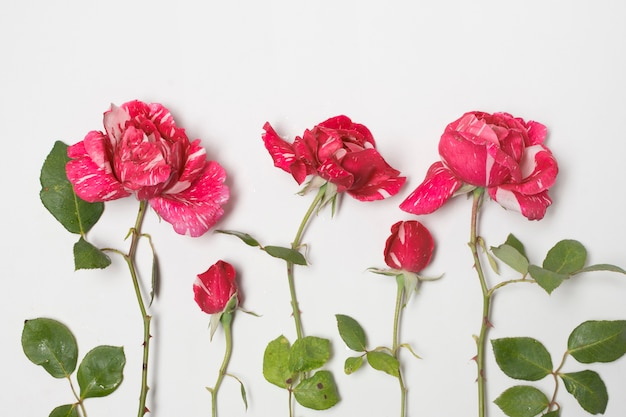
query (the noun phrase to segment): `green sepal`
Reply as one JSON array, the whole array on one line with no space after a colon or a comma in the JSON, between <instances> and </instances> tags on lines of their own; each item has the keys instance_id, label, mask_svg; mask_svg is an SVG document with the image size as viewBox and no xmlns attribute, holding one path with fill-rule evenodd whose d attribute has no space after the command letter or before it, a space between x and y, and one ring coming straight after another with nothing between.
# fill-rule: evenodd
<instances>
[{"instance_id":1,"label":"green sepal","mask_svg":"<svg viewBox=\"0 0 626 417\"><path fill-rule=\"evenodd\" d=\"M277 258L282 259L293 264L306 266L307 262L304 256L298 251L294 249L284 247L276 246L266 246L261 249L271 256Z\"/></svg>"},{"instance_id":2,"label":"green sepal","mask_svg":"<svg viewBox=\"0 0 626 417\"><path fill-rule=\"evenodd\" d=\"M508 417L533 417L539 414L548 407L549 401L546 395L537 388L530 386L514 386L504 391L494 402Z\"/></svg>"},{"instance_id":3,"label":"green sepal","mask_svg":"<svg viewBox=\"0 0 626 417\"><path fill-rule=\"evenodd\" d=\"M399 372L400 366L399 362L395 357L388 353L380 351L369 351L366 355L367 360L371 367L375 369L386 373L390 375L395 377L399 377Z\"/></svg>"},{"instance_id":4,"label":"green sepal","mask_svg":"<svg viewBox=\"0 0 626 417\"><path fill-rule=\"evenodd\" d=\"M575 240L562 240L549 250L543 263L543 268L560 274L569 275L581 270L585 264L587 256L587 252L584 246L579 242Z\"/></svg>"},{"instance_id":5,"label":"green sepal","mask_svg":"<svg viewBox=\"0 0 626 417\"><path fill-rule=\"evenodd\" d=\"M289 355L291 347L287 338L281 335L269 343L264 351L263 364L263 375L267 381L282 388L286 388L295 383L294 378L294 373L289 368Z\"/></svg>"},{"instance_id":6,"label":"green sepal","mask_svg":"<svg viewBox=\"0 0 626 417\"><path fill-rule=\"evenodd\" d=\"M359 369L360 369L364 361L362 356L356 356L354 357L349 357L345 360L344 365L344 372L349 375L355 372Z\"/></svg>"},{"instance_id":7,"label":"green sepal","mask_svg":"<svg viewBox=\"0 0 626 417\"><path fill-rule=\"evenodd\" d=\"M325 410L337 404L339 400L339 396L335 382L331 372L324 370L320 370L310 377L303 380L294 388L293 393L297 402L303 406L311 409L320 410Z\"/></svg>"},{"instance_id":8,"label":"green sepal","mask_svg":"<svg viewBox=\"0 0 626 417\"><path fill-rule=\"evenodd\" d=\"M126 361L125 355L122 347L108 346L103 345L94 348L83 358L77 372L77 378L80 389L80 395L81 399L106 396L117 390L123 379L123 372Z\"/></svg>"},{"instance_id":9,"label":"green sepal","mask_svg":"<svg viewBox=\"0 0 626 417\"><path fill-rule=\"evenodd\" d=\"M483 238L478 236L477 240L478 244L482 248L483 252L486 256L491 267L494 272L499 275L499 267L495 259L492 255L487 249L486 244Z\"/></svg>"},{"instance_id":10,"label":"green sepal","mask_svg":"<svg viewBox=\"0 0 626 417\"><path fill-rule=\"evenodd\" d=\"M330 340L312 336L306 336L295 341L290 350L288 363L289 369L292 373L307 372L322 366L327 362L330 357Z\"/></svg>"},{"instance_id":11,"label":"green sepal","mask_svg":"<svg viewBox=\"0 0 626 417\"><path fill-rule=\"evenodd\" d=\"M21 341L24 353L30 361L43 367L49 374L55 378L66 378L70 376L76 368L78 353L78 348L75 337L67 327L61 323L55 320L47 318L37 318L30 320L26 320L24 324Z\"/></svg>"},{"instance_id":12,"label":"green sepal","mask_svg":"<svg viewBox=\"0 0 626 417\"><path fill-rule=\"evenodd\" d=\"M214 232L218 233L236 236L249 246L255 247L259 247L261 246L259 242L254 238L250 235L246 233L230 230L217 230Z\"/></svg>"},{"instance_id":13,"label":"green sepal","mask_svg":"<svg viewBox=\"0 0 626 417\"><path fill-rule=\"evenodd\" d=\"M111 259L102 251L87 241L82 236L73 247L75 270L86 269L103 269L111 265Z\"/></svg>"},{"instance_id":14,"label":"green sepal","mask_svg":"<svg viewBox=\"0 0 626 417\"><path fill-rule=\"evenodd\" d=\"M78 410L78 404L65 404L67 405L62 405L55 408L49 415L49 417L80 417Z\"/></svg>"},{"instance_id":15,"label":"green sepal","mask_svg":"<svg viewBox=\"0 0 626 417\"><path fill-rule=\"evenodd\" d=\"M515 379L530 381L536 381L545 377L551 373L553 365L550 354L543 345L535 339L526 337L516 337L514 338L506 338L496 339L491 341L496 361L501 370L508 376Z\"/></svg>"},{"instance_id":16,"label":"green sepal","mask_svg":"<svg viewBox=\"0 0 626 417\"><path fill-rule=\"evenodd\" d=\"M612 362L622 357L626 352L626 320L617 320L615 321L587 321L581 324L573 330L568 339L568 353L579 362L583 363L606 362Z\"/></svg>"},{"instance_id":17,"label":"green sepal","mask_svg":"<svg viewBox=\"0 0 626 417\"><path fill-rule=\"evenodd\" d=\"M491 247L491 250L496 257L513 269L525 276L528 272L529 262L525 255L519 252L519 250L515 247L507 244L503 244L497 247Z\"/></svg>"},{"instance_id":18,"label":"green sepal","mask_svg":"<svg viewBox=\"0 0 626 417\"><path fill-rule=\"evenodd\" d=\"M354 351L363 352L366 350L366 338L365 331L357 321L351 317L346 315L337 314L336 317L339 334L348 347Z\"/></svg>"},{"instance_id":19,"label":"green sepal","mask_svg":"<svg viewBox=\"0 0 626 417\"><path fill-rule=\"evenodd\" d=\"M566 390L575 397L578 402L583 409L592 414L604 414L608 401L608 395L606 387L599 375L595 372L590 370L585 370L580 372L559 374L564 383Z\"/></svg>"},{"instance_id":20,"label":"green sepal","mask_svg":"<svg viewBox=\"0 0 626 417\"><path fill-rule=\"evenodd\" d=\"M70 159L67 155L68 145L60 141L56 141L51 151L48 155L41 169L40 181L41 185L40 198L47 210L71 233L83 235L91 229L100 218L104 210L104 204L100 202L96 203L89 203L79 198L75 193L72 185L67 178L65 166Z\"/></svg>"},{"instance_id":21,"label":"green sepal","mask_svg":"<svg viewBox=\"0 0 626 417\"><path fill-rule=\"evenodd\" d=\"M536 281L538 285L542 288L549 294L555 289L562 284L563 281L568 278L568 275L563 274L542 268L538 266L534 265L529 265L528 272L532 278Z\"/></svg>"}]
</instances>

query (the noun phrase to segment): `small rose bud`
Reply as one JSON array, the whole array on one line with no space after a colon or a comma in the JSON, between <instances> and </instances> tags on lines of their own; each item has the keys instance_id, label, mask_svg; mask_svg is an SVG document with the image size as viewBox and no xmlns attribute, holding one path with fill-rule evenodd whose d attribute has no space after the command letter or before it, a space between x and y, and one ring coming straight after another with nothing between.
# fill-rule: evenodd
<instances>
[{"instance_id":1,"label":"small rose bud","mask_svg":"<svg viewBox=\"0 0 626 417\"><path fill-rule=\"evenodd\" d=\"M199 274L193 286L195 301L205 313L212 314L224 312L227 307L232 310L236 309L239 301L238 287L236 281L236 272L232 265L220 260L209 268L206 272ZM234 304L229 302L236 293L236 301Z\"/></svg>"},{"instance_id":2,"label":"small rose bud","mask_svg":"<svg viewBox=\"0 0 626 417\"><path fill-rule=\"evenodd\" d=\"M391 268L410 272L417 273L426 267L429 263L431 259L434 247L434 242L430 233L427 228L417 221L401 221L394 224L391 228L391 234L387 240L384 253L386 264Z\"/></svg>"}]
</instances>

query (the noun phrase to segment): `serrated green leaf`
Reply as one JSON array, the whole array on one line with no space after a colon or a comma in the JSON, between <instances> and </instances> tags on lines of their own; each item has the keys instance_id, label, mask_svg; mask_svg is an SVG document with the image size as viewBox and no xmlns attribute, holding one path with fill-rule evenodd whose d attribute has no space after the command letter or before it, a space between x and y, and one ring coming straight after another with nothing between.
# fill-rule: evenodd
<instances>
[{"instance_id":1,"label":"serrated green leaf","mask_svg":"<svg viewBox=\"0 0 626 417\"><path fill-rule=\"evenodd\" d=\"M78 197L75 193L72 185L67 178L65 167L70 159L67 155L68 145L58 140L48 155L42 167L40 178L41 187L40 198L46 208L69 232L83 235L93 227L102 215L104 208L104 203L88 203Z\"/></svg>"},{"instance_id":2,"label":"serrated green leaf","mask_svg":"<svg viewBox=\"0 0 626 417\"><path fill-rule=\"evenodd\" d=\"M103 269L107 267L111 264L111 259L106 254L90 243L86 241L82 236L75 244L73 249L74 255L75 270L86 269Z\"/></svg>"},{"instance_id":3,"label":"serrated green leaf","mask_svg":"<svg viewBox=\"0 0 626 417\"><path fill-rule=\"evenodd\" d=\"M289 355L291 347L287 338L281 335L269 343L264 351L263 366L263 375L267 381L282 388L286 388L294 383L294 374L289 369Z\"/></svg>"},{"instance_id":4,"label":"serrated green leaf","mask_svg":"<svg viewBox=\"0 0 626 417\"><path fill-rule=\"evenodd\" d=\"M626 354L626 321L622 320L615 321L586 321L573 330L568 339L568 353L580 363L609 362L615 361Z\"/></svg>"},{"instance_id":5,"label":"serrated green leaf","mask_svg":"<svg viewBox=\"0 0 626 417\"><path fill-rule=\"evenodd\" d=\"M246 244L253 247L257 247L261 246L259 242L250 235L246 233L230 230L217 230L214 232L218 233L236 236L240 239Z\"/></svg>"},{"instance_id":6,"label":"serrated green leaf","mask_svg":"<svg viewBox=\"0 0 626 417\"><path fill-rule=\"evenodd\" d=\"M626 274L626 270L625 270L620 267L614 265L608 264L595 264L597 265L593 265L586 267L585 267L575 273L591 272L596 271L604 271L615 272L619 273Z\"/></svg>"},{"instance_id":7,"label":"serrated green leaf","mask_svg":"<svg viewBox=\"0 0 626 417\"><path fill-rule=\"evenodd\" d=\"M558 273L550 270L545 269L535 265L529 265L528 272L530 275L538 284L541 287L549 294L555 289L562 284L563 281L569 277L563 274Z\"/></svg>"},{"instance_id":8,"label":"serrated green leaf","mask_svg":"<svg viewBox=\"0 0 626 417\"><path fill-rule=\"evenodd\" d=\"M359 369L360 369L363 363L363 357L361 356L358 356L354 357L349 357L345 360L344 365L344 372L349 375L355 372Z\"/></svg>"},{"instance_id":9,"label":"serrated green leaf","mask_svg":"<svg viewBox=\"0 0 626 417\"><path fill-rule=\"evenodd\" d=\"M366 336L364 330L356 320L349 316L338 314L336 315L338 330L342 339L350 349L359 352L364 352L366 349Z\"/></svg>"},{"instance_id":10,"label":"serrated green leaf","mask_svg":"<svg viewBox=\"0 0 626 417\"><path fill-rule=\"evenodd\" d=\"M583 409L592 414L603 414L608 403L608 395L605 384L596 372L588 370L572 373L559 374L568 392L574 396Z\"/></svg>"},{"instance_id":11,"label":"serrated green leaf","mask_svg":"<svg viewBox=\"0 0 626 417\"><path fill-rule=\"evenodd\" d=\"M107 396L116 390L123 380L123 372L126 361L125 355L122 347L108 346L102 345L94 348L83 358L77 372L77 378L80 389L80 395L81 399Z\"/></svg>"},{"instance_id":12,"label":"serrated green leaf","mask_svg":"<svg viewBox=\"0 0 626 417\"><path fill-rule=\"evenodd\" d=\"M560 274L569 275L583 268L585 264L587 256L587 252L584 246L579 242L575 240L562 240L550 249L543 263L543 268Z\"/></svg>"},{"instance_id":13,"label":"serrated green leaf","mask_svg":"<svg viewBox=\"0 0 626 417\"><path fill-rule=\"evenodd\" d=\"M522 255L527 259L527 255L525 251L524 245L522 243L517 237L512 234L509 234L506 239L505 244L514 248Z\"/></svg>"},{"instance_id":14,"label":"serrated green leaf","mask_svg":"<svg viewBox=\"0 0 626 417\"><path fill-rule=\"evenodd\" d=\"M61 323L55 320L46 318L39 318L25 321L21 339L23 350L25 354L31 362L41 366L51 375L56 378L61 378L68 377L75 371L78 354L78 349L75 337L67 327Z\"/></svg>"},{"instance_id":15,"label":"serrated green leaf","mask_svg":"<svg viewBox=\"0 0 626 417\"><path fill-rule=\"evenodd\" d=\"M366 356L367 360L371 367L375 369L386 373L395 377L399 377L399 361L393 356L385 352L377 351L369 351Z\"/></svg>"},{"instance_id":16,"label":"serrated green leaf","mask_svg":"<svg viewBox=\"0 0 626 417\"><path fill-rule=\"evenodd\" d=\"M77 404L68 404L66 405L62 405L55 408L49 415L49 417L80 417L78 410Z\"/></svg>"},{"instance_id":17,"label":"serrated green leaf","mask_svg":"<svg viewBox=\"0 0 626 417\"><path fill-rule=\"evenodd\" d=\"M302 372L306 372L320 367L326 363L330 357L330 340L312 336L308 336L296 340L291 348L289 355L289 370L294 373Z\"/></svg>"},{"instance_id":18,"label":"serrated green leaf","mask_svg":"<svg viewBox=\"0 0 626 417\"><path fill-rule=\"evenodd\" d=\"M293 393L297 402L303 406L311 409L320 410L325 410L337 404L339 400L338 391L333 377L330 371L322 370L316 372L312 377L302 380L294 389Z\"/></svg>"},{"instance_id":19,"label":"serrated green leaf","mask_svg":"<svg viewBox=\"0 0 626 417\"><path fill-rule=\"evenodd\" d=\"M536 381L541 379L550 374L553 366L550 354L542 344L535 339L526 337L516 337L514 338L506 338L496 339L491 341L496 361L501 370L508 376L512 378L530 381Z\"/></svg>"},{"instance_id":20,"label":"serrated green leaf","mask_svg":"<svg viewBox=\"0 0 626 417\"><path fill-rule=\"evenodd\" d=\"M516 271L524 275L528 273L529 262L525 255L521 253L514 247L507 244L504 244L497 247L492 247L491 250L496 257Z\"/></svg>"},{"instance_id":21,"label":"serrated green leaf","mask_svg":"<svg viewBox=\"0 0 626 417\"><path fill-rule=\"evenodd\" d=\"M508 417L533 417L537 415L547 408L549 404L547 396L537 388L530 386L513 386L502 393L494 402Z\"/></svg>"},{"instance_id":22,"label":"serrated green leaf","mask_svg":"<svg viewBox=\"0 0 626 417\"><path fill-rule=\"evenodd\" d=\"M262 249L271 256L277 258L290 262L297 265L307 265L307 262L305 258L299 251L292 249L284 247L274 246L266 246Z\"/></svg>"}]
</instances>

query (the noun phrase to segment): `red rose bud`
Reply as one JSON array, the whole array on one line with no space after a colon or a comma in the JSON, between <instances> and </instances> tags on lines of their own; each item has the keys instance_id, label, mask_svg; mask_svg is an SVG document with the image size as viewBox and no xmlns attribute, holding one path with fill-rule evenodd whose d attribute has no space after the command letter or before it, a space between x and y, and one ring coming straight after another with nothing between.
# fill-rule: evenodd
<instances>
[{"instance_id":1,"label":"red rose bud","mask_svg":"<svg viewBox=\"0 0 626 417\"><path fill-rule=\"evenodd\" d=\"M391 234L387 240L384 253L385 261L388 266L394 269L417 273L426 267L430 262L434 247L434 241L428 229L419 222L414 221L402 221L398 222L391 227Z\"/></svg>"},{"instance_id":2,"label":"red rose bud","mask_svg":"<svg viewBox=\"0 0 626 417\"><path fill-rule=\"evenodd\" d=\"M337 193L346 192L357 200L364 201L380 200L397 194L407 178L399 176L400 172L389 166L376 149L374 139L370 131L364 125L352 122L348 117L341 115L329 119L304 132L303 137L296 137L293 144L284 141L267 122L264 126L265 133L263 137L264 143L276 166L291 174L298 184L302 184L308 176L317 176L337 187Z\"/></svg>"},{"instance_id":3,"label":"red rose bud","mask_svg":"<svg viewBox=\"0 0 626 417\"><path fill-rule=\"evenodd\" d=\"M205 313L212 314L224 312L231 298L237 293L237 302L233 307L233 309L237 307L239 299L238 287L236 281L236 272L232 265L220 260L209 268L206 272L199 274L193 286L195 301Z\"/></svg>"},{"instance_id":4,"label":"red rose bud","mask_svg":"<svg viewBox=\"0 0 626 417\"><path fill-rule=\"evenodd\" d=\"M439 148L441 162L437 162L430 167L423 182L400 206L402 210L415 214L428 214L438 209L465 184L471 187L484 187L492 199L504 207L520 212L530 220L543 218L547 207L552 203L547 191L555 182L558 171L558 165L550 150L543 145L547 130L544 125L533 121L526 122L507 113L497 113L469 112L447 126L441 137Z\"/></svg>"}]
</instances>

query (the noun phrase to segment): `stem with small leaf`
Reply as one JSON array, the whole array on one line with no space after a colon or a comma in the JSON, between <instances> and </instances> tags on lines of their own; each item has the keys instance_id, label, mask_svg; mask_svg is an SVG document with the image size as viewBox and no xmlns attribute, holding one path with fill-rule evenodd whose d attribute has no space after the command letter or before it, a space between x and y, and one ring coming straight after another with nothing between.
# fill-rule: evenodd
<instances>
[{"instance_id":1,"label":"stem with small leaf","mask_svg":"<svg viewBox=\"0 0 626 417\"><path fill-rule=\"evenodd\" d=\"M396 277L397 285L397 292L394 316L393 333L393 339L392 350L395 358L399 361L399 327L401 312L403 308L405 296L405 289L404 280L401 275ZM401 367L398 365L398 379L400 387L401 397L401 411L400 416L404 417L406 412L406 398L407 390L403 382Z\"/></svg>"},{"instance_id":2,"label":"stem with small leaf","mask_svg":"<svg viewBox=\"0 0 626 417\"><path fill-rule=\"evenodd\" d=\"M287 261L287 274L291 299L291 303L294 320L296 328L297 338L300 339L304 337L304 335L301 316L295 288L294 273L294 263ZM324 197L327 186L326 184L321 187L304 216L301 222L291 246L292 250L299 250L303 234L306 227L310 220L313 213Z\"/></svg>"},{"instance_id":3,"label":"stem with small leaf","mask_svg":"<svg viewBox=\"0 0 626 417\"><path fill-rule=\"evenodd\" d=\"M212 401L212 416L217 417L217 394L225 375L232 352L232 329L231 325L233 317L233 312L226 312L221 315L220 321L223 327L225 336L225 352L216 383L212 389L210 389Z\"/></svg>"},{"instance_id":4,"label":"stem with small leaf","mask_svg":"<svg viewBox=\"0 0 626 417\"><path fill-rule=\"evenodd\" d=\"M77 401L77 403L76 403L79 407L81 411L82 415L82 417L87 417L86 409L85 409L83 400L81 399L76 390L73 384L69 375L66 376L66 377L69 383L72 392Z\"/></svg>"}]
</instances>

